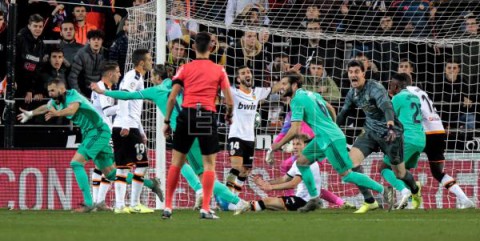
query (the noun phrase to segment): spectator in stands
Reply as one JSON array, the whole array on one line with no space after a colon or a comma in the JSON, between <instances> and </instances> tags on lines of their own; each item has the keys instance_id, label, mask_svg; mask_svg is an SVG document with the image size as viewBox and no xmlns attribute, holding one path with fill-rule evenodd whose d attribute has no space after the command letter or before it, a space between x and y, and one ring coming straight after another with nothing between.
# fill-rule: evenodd
<instances>
[{"instance_id":1,"label":"spectator in stands","mask_svg":"<svg viewBox=\"0 0 480 241\"><path fill-rule=\"evenodd\" d=\"M477 41L471 41L469 42L465 42L459 43L454 45L453 52L453 56L461 60L462 64L461 69L462 69L462 73L468 77L472 83L480 83L480 43ZM479 25L476 16L472 13L465 15L464 27L463 34L464 38L473 39L478 39L480 36L478 32Z\"/></svg>"},{"instance_id":2,"label":"spectator in stands","mask_svg":"<svg viewBox=\"0 0 480 241\"><path fill-rule=\"evenodd\" d=\"M116 61L118 64L120 68L120 73L124 74L125 72L124 71L127 54L128 48L128 34L130 22L128 19L126 19L123 26L123 31L120 32L110 48L110 50L109 54L110 60Z\"/></svg>"},{"instance_id":3,"label":"spectator in stands","mask_svg":"<svg viewBox=\"0 0 480 241\"><path fill-rule=\"evenodd\" d=\"M97 28L96 26L91 24L86 21L86 17L87 13L86 11L86 7L82 5L75 5L73 8L73 14L75 22L75 38L77 43L84 45L86 44L88 39L86 34L92 30L96 30Z\"/></svg>"},{"instance_id":4,"label":"spectator in stands","mask_svg":"<svg viewBox=\"0 0 480 241\"><path fill-rule=\"evenodd\" d=\"M362 52L357 52L357 53L354 59L363 63L365 70L365 78L368 79L373 79L377 81L380 81L380 74L378 69L376 65Z\"/></svg>"},{"instance_id":5,"label":"spectator in stands","mask_svg":"<svg viewBox=\"0 0 480 241\"><path fill-rule=\"evenodd\" d=\"M329 77L324 69L324 63L323 58L317 57L312 59L309 66L309 73L306 77L305 75L303 87L304 89L319 93L323 96L323 98L329 102L335 102L339 103L341 96L340 90L334 80L330 77Z\"/></svg>"},{"instance_id":6,"label":"spectator in stands","mask_svg":"<svg viewBox=\"0 0 480 241\"><path fill-rule=\"evenodd\" d=\"M61 27L60 35L61 37L60 46L63 51L64 57L64 63L65 65L70 67L72 65L74 57L77 53L83 46L83 45L76 42L75 35L75 27L74 23L68 20L67 20L62 23L60 27Z\"/></svg>"},{"instance_id":7,"label":"spectator in stands","mask_svg":"<svg viewBox=\"0 0 480 241\"><path fill-rule=\"evenodd\" d=\"M50 81L54 79L59 79L66 83L70 68L65 65L64 58L64 54L63 50L59 47L53 47L50 51L48 59L49 59L49 62L43 65L40 69L38 74L35 89L37 94L42 96L37 96L42 98L48 96L47 86Z\"/></svg>"},{"instance_id":8,"label":"spectator in stands","mask_svg":"<svg viewBox=\"0 0 480 241\"><path fill-rule=\"evenodd\" d=\"M444 66L444 73L436 79L432 86L428 89L430 93L433 93L433 100L440 111L442 120L447 122L446 126L450 128L455 128L455 127L471 129L475 128L475 108L477 96L478 94L476 89L471 90L471 86L467 79L461 75L461 66L458 60L451 58L453 59L447 59Z\"/></svg>"},{"instance_id":9,"label":"spectator in stands","mask_svg":"<svg viewBox=\"0 0 480 241\"><path fill-rule=\"evenodd\" d=\"M406 36L410 33L416 36L424 35L430 33L430 30L428 28L428 21L430 14L429 0L397 0L392 3L392 8L397 11L403 14L403 15L400 21L404 23L405 29L404 28Z\"/></svg>"},{"instance_id":10,"label":"spectator in stands","mask_svg":"<svg viewBox=\"0 0 480 241\"><path fill-rule=\"evenodd\" d=\"M275 56L273 61L269 64L268 69L271 75L270 79L272 80L270 81L280 81L283 73L287 72L291 67L289 55L283 52L278 52L280 53L275 53L274 57Z\"/></svg>"},{"instance_id":11,"label":"spectator in stands","mask_svg":"<svg viewBox=\"0 0 480 241\"><path fill-rule=\"evenodd\" d=\"M301 22L301 26L305 28L307 28L307 23L309 22L316 21L320 21L320 11L318 6L316 5L309 5L305 10L305 19Z\"/></svg>"},{"instance_id":12,"label":"spectator in stands","mask_svg":"<svg viewBox=\"0 0 480 241\"><path fill-rule=\"evenodd\" d=\"M193 38L199 30L199 24L192 20L185 21L187 20L181 20L167 19L167 41L171 41L175 39L182 38L185 42L190 43L190 38ZM172 16L185 17L189 16L185 9L185 2L180 0L174 0L172 4L171 13Z\"/></svg>"},{"instance_id":13,"label":"spectator in stands","mask_svg":"<svg viewBox=\"0 0 480 241\"><path fill-rule=\"evenodd\" d=\"M209 27L208 32L210 33L211 39L211 47L210 60L211 60L216 63L225 66L227 58L226 54L226 48L228 48L228 45L225 45L225 43L222 44L219 40L217 33L217 29L213 27Z\"/></svg>"},{"instance_id":14,"label":"spectator in stands","mask_svg":"<svg viewBox=\"0 0 480 241\"><path fill-rule=\"evenodd\" d=\"M88 97L91 97L90 83L99 81L101 76L101 67L104 61L108 60L108 50L103 47L104 33L100 30L92 30L87 34L88 44L78 51L78 52L74 59L68 79L69 88L75 89L79 92Z\"/></svg>"},{"instance_id":15,"label":"spectator in stands","mask_svg":"<svg viewBox=\"0 0 480 241\"><path fill-rule=\"evenodd\" d=\"M67 11L65 10L65 6L62 4L58 4L52 12L51 15L50 19L50 23L52 30L52 34L51 38L54 39L58 39L59 36L61 31L61 25L67 18Z\"/></svg>"},{"instance_id":16,"label":"spectator in stands","mask_svg":"<svg viewBox=\"0 0 480 241\"><path fill-rule=\"evenodd\" d=\"M190 60L187 56L187 52L188 50L189 44L182 39L175 39L171 41L170 41L168 45L167 66L170 67L176 72L178 68L179 67L184 64L190 62Z\"/></svg>"},{"instance_id":17,"label":"spectator in stands","mask_svg":"<svg viewBox=\"0 0 480 241\"><path fill-rule=\"evenodd\" d=\"M264 58L265 53L264 52L261 44L257 37L257 33L252 31L246 31L236 44L236 46L227 50L227 73L231 76L235 76L235 69L240 66L248 66L251 70L253 72L254 84L255 87L263 87L265 83L264 82L266 76L264 72L266 70L267 64Z\"/></svg>"},{"instance_id":18,"label":"spectator in stands","mask_svg":"<svg viewBox=\"0 0 480 241\"><path fill-rule=\"evenodd\" d=\"M29 17L28 26L20 30L17 36L16 48L16 82L17 84L16 97L21 98L25 98L25 103L29 104L33 101L34 94L35 78L36 72L40 66L45 53L45 46L43 42L42 34L44 27L44 18L37 14L34 14Z\"/></svg>"},{"instance_id":19,"label":"spectator in stands","mask_svg":"<svg viewBox=\"0 0 480 241\"><path fill-rule=\"evenodd\" d=\"M267 25L264 20L266 18L265 15L265 10L263 7L256 5L247 5L242 12L237 17L234 22L236 24L248 26L256 26Z\"/></svg>"},{"instance_id":20,"label":"spectator in stands","mask_svg":"<svg viewBox=\"0 0 480 241\"><path fill-rule=\"evenodd\" d=\"M408 75L409 75L412 80L413 85L417 86L422 89L424 89L426 86L426 80L418 80L416 76L415 71L414 65L409 59L405 58L404 58L399 61L397 72L400 73L404 73Z\"/></svg>"},{"instance_id":21,"label":"spectator in stands","mask_svg":"<svg viewBox=\"0 0 480 241\"><path fill-rule=\"evenodd\" d=\"M85 21L89 24L94 26L98 29L105 31L109 30L105 27L108 25L107 20L113 20L112 7L112 1L113 3L116 1L104 0L72 0L70 1L79 4L88 4L88 6L85 6L86 13L85 16L86 16Z\"/></svg>"},{"instance_id":22,"label":"spectator in stands","mask_svg":"<svg viewBox=\"0 0 480 241\"><path fill-rule=\"evenodd\" d=\"M267 0L228 0L226 9L225 18L225 24L228 26L235 22L239 15L245 11L243 10L254 7L264 14L268 13L269 7L269 1ZM266 14L262 21L261 19L262 25L269 25L270 21ZM239 22L244 19L239 18L240 21L237 20Z\"/></svg>"},{"instance_id":23,"label":"spectator in stands","mask_svg":"<svg viewBox=\"0 0 480 241\"><path fill-rule=\"evenodd\" d=\"M390 36L394 34L395 34L394 28L393 24L394 24L393 18L390 16L385 16L381 18L379 24L379 28L377 32L378 34L386 36Z\"/></svg>"},{"instance_id":24,"label":"spectator in stands","mask_svg":"<svg viewBox=\"0 0 480 241\"><path fill-rule=\"evenodd\" d=\"M3 80L6 74L6 69L7 51L7 24L4 13L0 8L0 64L1 62L0 66L0 82Z\"/></svg>"}]
</instances>

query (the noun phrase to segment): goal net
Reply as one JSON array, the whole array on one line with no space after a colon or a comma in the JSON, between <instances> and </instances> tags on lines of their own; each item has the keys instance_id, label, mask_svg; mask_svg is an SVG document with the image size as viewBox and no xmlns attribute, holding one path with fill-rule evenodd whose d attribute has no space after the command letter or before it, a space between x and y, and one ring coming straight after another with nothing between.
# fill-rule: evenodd
<instances>
[{"instance_id":1,"label":"goal net","mask_svg":"<svg viewBox=\"0 0 480 241\"><path fill-rule=\"evenodd\" d=\"M415 85L426 91L440 115L448 134L445 172L454 177L469 197L479 205L479 164L480 138L477 97L479 88L480 42L478 30L480 6L477 1L312 1L305 0L287 1L266 1L262 0L240 1L166 0L166 30L161 37L167 41L165 47L165 64L174 71L181 65L194 59L193 36L200 31L207 31L213 35L211 60L226 67L232 85L236 83L235 68L245 65L252 69L255 87L269 87L281 79L283 73L294 67L307 77L303 88L318 92L338 110L342 107L343 101L350 86L345 66L352 59L361 60L366 67L366 78L378 81L388 88L388 81L393 73L405 72L411 75ZM256 153L252 175L262 175L265 180L280 176L279 163L292 154L286 151L277 153L277 163L272 167L264 163L265 150L280 132L288 109L285 99L275 93L257 107L261 120L256 130ZM128 10L132 24L132 31L129 37L129 55L135 48L144 47L155 50L159 59L155 33L159 10L154 2ZM424 208L454 208L459 202L432 177L426 157L422 155L419 165L413 172L416 178L423 184ZM361 196L353 185L344 184L329 164L323 164L321 168L323 180L323 187L358 205L362 202ZM217 176L221 181L231 167L226 146L228 127L222 120L223 106L219 103L218 123L222 150L218 155ZM156 107L147 103L144 117L150 148L154 150L160 147L155 135L162 135L156 119ZM356 110L351 113L343 128L350 146L359 134L365 119L362 110ZM196 199L192 190L183 179L175 197L177 207L191 207ZM363 162L366 173L376 180L383 183L378 167L383 157L381 153L376 153ZM249 177L241 197L250 200L281 193L271 193L260 191ZM170 143L167 143L166 159L152 156L152 166L165 161L167 168L171 160Z\"/></svg>"}]
</instances>

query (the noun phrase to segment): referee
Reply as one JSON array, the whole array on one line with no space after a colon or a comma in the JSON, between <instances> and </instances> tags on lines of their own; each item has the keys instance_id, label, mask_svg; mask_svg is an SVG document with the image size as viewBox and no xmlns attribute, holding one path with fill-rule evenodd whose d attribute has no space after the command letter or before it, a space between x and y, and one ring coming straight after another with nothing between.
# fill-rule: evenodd
<instances>
[{"instance_id":1,"label":"referee","mask_svg":"<svg viewBox=\"0 0 480 241\"><path fill-rule=\"evenodd\" d=\"M216 122L214 116L216 111L215 100L219 87L225 96L227 109L226 120L231 123L233 102L229 81L223 66L218 65L209 60L211 39L209 34L205 32L201 32L196 35L194 48L196 52L196 60L181 66L174 77L172 78L173 82L172 90L169 96L164 124L164 133L166 137L171 133L170 120L173 108L178 108L176 98L179 92L183 89L184 96L181 113L177 116L177 126L174 134L173 143L173 152L172 163L168 171L166 187L166 203L162 218L167 219L171 218L172 212L172 202L174 193L179 179L180 171L186 159L187 154L195 139L198 138L202 155L204 170L202 181L203 191L203 203L200 212L200 218L205 219L218 219L211 211L209 205L212 194L215 177L215 163L216 155L219 150L218 145L218 138ZM190 163L194 166L198 163Z\"/></svg>"}]
</instances>

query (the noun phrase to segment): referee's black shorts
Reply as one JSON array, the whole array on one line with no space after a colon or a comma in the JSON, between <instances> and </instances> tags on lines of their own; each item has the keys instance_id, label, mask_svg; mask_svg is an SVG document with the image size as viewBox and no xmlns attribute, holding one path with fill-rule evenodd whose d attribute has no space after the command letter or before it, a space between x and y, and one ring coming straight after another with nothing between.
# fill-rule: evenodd
<instances>
[{"instance_id":1,"label":"referee's black shorts","mask_svg":"<svg viewBox=\"0 0 480 241\"><path fill-rule=\"evenodd\" d=\"M188 153L195 139L198 138L202 155L209 155L217 153L219 150L219 142L215 113L213 112L202 109L200 111L190 108L183 108L177 118L177 122L176 129L173 136L173 149L184 154Z\"/></svg>"}]
</instances>

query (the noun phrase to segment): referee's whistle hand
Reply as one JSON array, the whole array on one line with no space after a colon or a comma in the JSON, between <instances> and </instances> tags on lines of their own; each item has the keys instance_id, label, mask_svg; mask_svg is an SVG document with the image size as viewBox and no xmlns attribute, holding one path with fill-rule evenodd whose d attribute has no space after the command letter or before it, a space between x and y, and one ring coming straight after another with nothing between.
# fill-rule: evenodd
<instances>
[{"instance_id":1,"label":"referee's whistle hand","mask_svg":"<svg viewBox=\"0 0 480 241\"><path fill-rule=\"evenodd\" d=\"M171 134L171 129L170 125L166 124L165 124L163 128L163 131L165 138L169 138Z\"/></svg>"}]
</instances>

